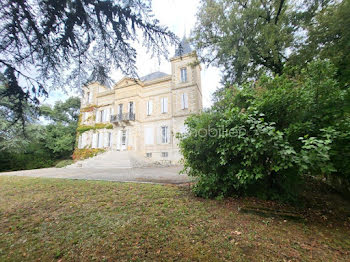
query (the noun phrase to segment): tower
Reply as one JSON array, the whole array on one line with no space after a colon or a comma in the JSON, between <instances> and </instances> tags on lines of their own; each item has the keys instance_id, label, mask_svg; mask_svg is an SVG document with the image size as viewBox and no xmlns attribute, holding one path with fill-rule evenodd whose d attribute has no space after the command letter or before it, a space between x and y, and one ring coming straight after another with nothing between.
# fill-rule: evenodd
<instances>
[{"instance_id":1,"label":"tower","mask_svg":"<svg viewBox=\"0 0 350 262\"><path fill-rule=\"evenodd\" d=\"M175 56L171 59L172 83L172 90L175 97L182 97L181 93L185 93L188 97L188 113L198 113L202 108L202 101L201 78L201 68L199 64L197 56L195 51L193 51L189 43L184 36L178 47L175 51ZM179 108L183 110L183 106L176 106L175 113ZM184 103L184 101L176 101L178 105L178 103ZM183 113L185 111L179 111Z\"/></svg>"}]
</instances>

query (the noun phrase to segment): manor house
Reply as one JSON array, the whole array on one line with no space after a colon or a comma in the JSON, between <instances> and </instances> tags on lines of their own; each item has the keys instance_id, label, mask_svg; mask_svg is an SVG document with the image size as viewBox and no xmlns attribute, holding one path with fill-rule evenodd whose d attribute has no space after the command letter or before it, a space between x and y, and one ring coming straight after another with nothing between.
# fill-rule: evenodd
<instances>
[{"instance_id":1,"label":"manor house","mask_svg":"<svg viewBox=\"0 0 350 262\"><path fill-rule=\"evenodd\" d=\"M196 53L192 51L187 41L183 38L181 51L177 49L174 56L171 60L171 75L161 72L155 72L137 79L124 77L110 89L97 83L91 83L83 88L83 96L81 100L81 108L82 116L80 125L93 126L95 127L81 134L79 138L78 148L104 148L108 150L127 151L132 151L143 157L156 161L166 160L175 164L181 157L176 136L178 132L182 133L186 131L184 121L190 115L200 112L202 108L201 69L197 61Z\"/></svg>"}]
</instances>

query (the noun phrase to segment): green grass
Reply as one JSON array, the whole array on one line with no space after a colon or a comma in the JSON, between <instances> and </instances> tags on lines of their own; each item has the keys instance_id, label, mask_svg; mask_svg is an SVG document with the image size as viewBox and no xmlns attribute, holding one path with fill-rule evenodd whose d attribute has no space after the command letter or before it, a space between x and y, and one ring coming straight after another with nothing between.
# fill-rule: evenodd
<instances>
[{"instance_id":1,"label":"green grass","mask_svg":"<svg viewBox=\"0 0 350 262\"><path fill-rule=\"evenodd\" d=\"M328 193L327 198L322 192L306 203L314 207L295 207L249 198L222 200L206 200L194 197L187 186L168 186L144 184L9 177L0 176L0 261L90 261L223 261L299 261L350 261L349 202L340 199L337 195Z\"/></svg>"}]
</instances>

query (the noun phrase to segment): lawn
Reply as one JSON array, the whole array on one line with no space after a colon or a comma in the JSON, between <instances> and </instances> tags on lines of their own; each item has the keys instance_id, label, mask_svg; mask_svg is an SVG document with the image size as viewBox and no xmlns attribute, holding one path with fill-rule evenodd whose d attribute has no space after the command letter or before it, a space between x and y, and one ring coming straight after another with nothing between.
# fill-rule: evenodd
<instances>
[{"instance_id":1,"label":"lawn","mask_svg":"<svg viewBox=\"0 0 350 262\"><path fill-rule=\"evenodd\" d=\"M233 198L226 200L206 200L194 197L187 186L158 185L126 183L9 177L1 176L0 181L0 261L171 261L175 260L180 261L299 261L350 261L350 204L328 189L319 189L302 205L292 206L249 198Z\"/></svg>"}]
</instances>

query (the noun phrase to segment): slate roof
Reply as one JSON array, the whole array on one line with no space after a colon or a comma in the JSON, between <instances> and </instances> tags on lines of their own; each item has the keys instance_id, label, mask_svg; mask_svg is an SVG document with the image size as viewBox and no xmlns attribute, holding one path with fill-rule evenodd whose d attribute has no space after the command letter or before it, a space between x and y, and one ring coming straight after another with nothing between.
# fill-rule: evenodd
<instances>
[{"instance_id":1,"label":"slate roof","mask_svg":"<svg viewBox=\"0 0 350 262\"><path fill-rule=\"evenodd\" d=\"M175 57L179 56L183 56L184 55L192 52L193 51L189 43L185 37L184 36L180 43L178 47L175 51ZM182 48L182 50L180 49ZM180 47L181 45L181 48Z\"/></svg>"},{"instance_id":2,"label":"slate roof","mask_svg":"<svg viewBox=\"0 0 350 262\"><path fill-rule=\"evenodd\" d=\"M148 81L160 78L167 76L169 76L169 75L163 72L157 71L158 72L154 72L140 78L140 80L144 82L144 81Z\"/></svg>"}]
</instances>

